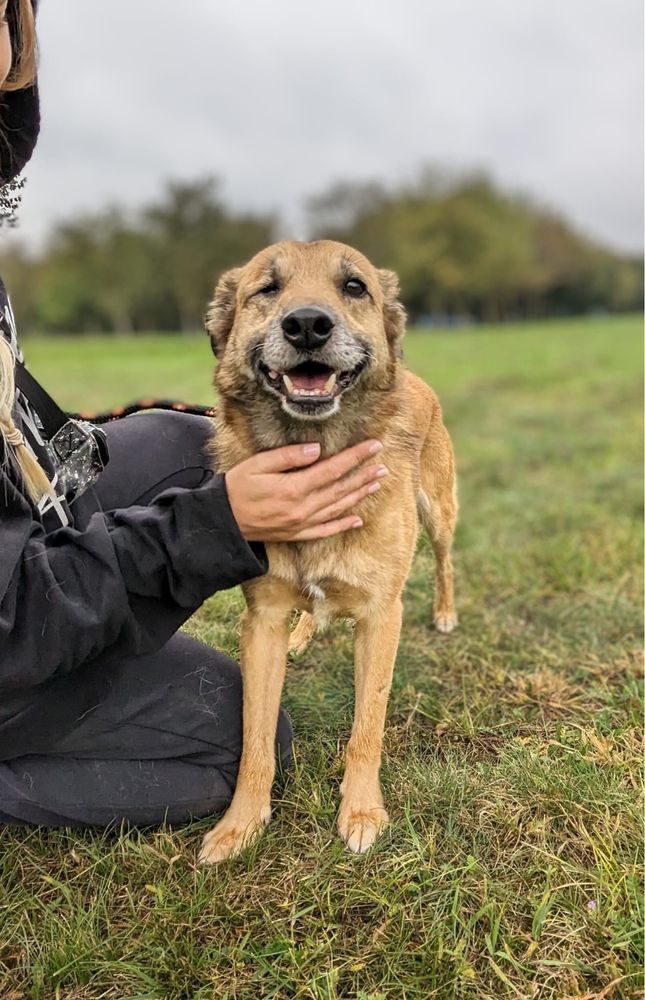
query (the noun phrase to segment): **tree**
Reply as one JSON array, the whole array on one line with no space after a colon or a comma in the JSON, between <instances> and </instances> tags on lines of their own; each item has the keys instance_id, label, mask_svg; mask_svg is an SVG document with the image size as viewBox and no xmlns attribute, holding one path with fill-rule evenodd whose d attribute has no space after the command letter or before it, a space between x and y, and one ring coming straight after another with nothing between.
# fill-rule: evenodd
<instances>
[{"instance_id":1,"label":"tree","mask_svg":"<svg viewBox=\"0 0 645 1000\"><path fill-rule=\"evenodd\" d=\"M192 182L170 183L159 199L129 218L118 207L78 218L55 227L42 254L30 258L18 244L5 255L5 272L10 278L21 328L41 329L54 332L118 331L198 329L220 272L243 262L273 239L274 220L265 216L233 214L219 197L215 180L208 178Z\"/></svg>"},{"instance_id":2,"label":"tree","mask_svg":"<svg viewBox=\"0 0 645 1000\"><path fill-rule=\"evenodd\" d=\"M638 309L643 295L635 264L579 235L567 222L521 195L504 193L486 176L479 173L453 178L434 170L424 170L415 182L389 190L373 182L333 185L328 192L309 200L311 236L333 238L357 247L376 263L396 270L401 280L403 299L413 320L425 314L468 314L477 319L494 320L563 312L578 312L596 308Z\"/></svg>"},{"instance_id":3,"label":"tree","mask_svg":"<svg viewBox=\"0 0 645 1000\"><path fill-rule=\"evenodd\" d=\"M177 182L169 184L163 201L147 209L143 216L144 227L155 244L159 274L176 303L179 329L193 329L200 324L218 274L235 263L241 263L272 240L274 221L267 217L235 216L227 211L218 194L216 182L211 178L190 182Z\"/></svg>"}]
</instances>

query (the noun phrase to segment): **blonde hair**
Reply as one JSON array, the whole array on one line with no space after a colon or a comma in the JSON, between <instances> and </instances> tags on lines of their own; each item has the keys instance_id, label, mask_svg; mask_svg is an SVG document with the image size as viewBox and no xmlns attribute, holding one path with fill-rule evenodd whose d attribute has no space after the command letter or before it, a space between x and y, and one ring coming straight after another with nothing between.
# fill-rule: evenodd
<instances>
[{"instance_id":1,"label":"blonde hair","mask_svg":"<svg viewBox=\"0 0 645 1000\"><path fill-rule=\"evenodd\" d=\"M15 91L29 86L35 81L37 65L37 49L34 14L31 0L8 0L15 20L16 33L19 43L17 50L13 54L11 69L7 78L2 85L0 89L6 91Z\"/></svg>"},{"instance_id":2,"label":"blonde hair","mask_svg":"<svg viewBox=\"0 0 645 1000\"><path fill-rule=\"evenodd\" d=\"M21 474L30 497L36 503L44 494L51 494L52 487L44 471L27 445L24 437L14 423L12 412L15 398L14 355L9 345L0 332L0 433L6 445L13 448ZM19 45L13 54L12 65L9 75L2 85L1 90L12 91L29 86L35 81L37 53L34 18L31 0L9 0L14 6L15 20Z\"/></svg>"},{"instance_id":3,"label":"blonde hair","mask_svg":"<svg viewBox=\"0 0 645 1000\"><path fill-rule=\"evenodd\" d=\"M24 437L14 422L12 412L15 395L14 367L15 361L13 353L9 345L0 333L0 432L6 444L13 448L25 485L32 500L37 503L43 495L52 493L52 487L44 471L27 445Z\"/></svg>"}]
</instances>

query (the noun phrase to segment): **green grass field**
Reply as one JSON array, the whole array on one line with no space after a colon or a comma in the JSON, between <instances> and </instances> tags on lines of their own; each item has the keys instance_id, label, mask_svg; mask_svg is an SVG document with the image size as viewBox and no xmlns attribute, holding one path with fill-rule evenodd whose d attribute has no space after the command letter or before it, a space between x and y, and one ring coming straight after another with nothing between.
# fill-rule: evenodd
<instances>
[{"instance_id":1,"label":"green grass field","mask_svg":"<svg viewBox=\"0 0 645 1000\"><path fill-rule=\"evenodd\" d=\"M284 787L276 790L274 819L259 843L230 864L205 870L193 864L206 821L182 829L116 834L0 830L0 995L3 999L220 1000L307 998L314 1000L498 1000L510 998L598 1000L641 997L641 543L641 325L638 316L414 334L406 339L406 363L438 390L459 461L461 512L454 553L460 630L444 637L431 630L432 556L422 539L406 593L404 626L386 727L383 784L392 824L373 850L360 858L346 853L334 832L343 751L352 720L351 634L340 624L318 638L288 673L284 700L296 728L295 765ZM211 357L205 338L33 340L23 344L32 368L67 408L112 406L146 394L210 402ZM236 656L241 595L236 591L214 597L190 623L190 631Z\"/></svg>"}]
</instances>

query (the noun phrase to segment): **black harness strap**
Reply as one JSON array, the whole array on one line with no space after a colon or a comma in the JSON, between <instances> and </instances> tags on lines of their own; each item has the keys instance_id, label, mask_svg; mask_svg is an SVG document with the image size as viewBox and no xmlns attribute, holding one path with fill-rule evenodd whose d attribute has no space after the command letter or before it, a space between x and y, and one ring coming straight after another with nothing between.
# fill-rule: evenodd
<instances>
[{"instance_id":1,"label":"black harness strap","mask_svg":"<svg viewBox=\"0 0 645 1000\"><path fill-rule=\"evenodd\" d=\"M24 394L39 415L48 438L52 438L55 434L59 430L69 421L69 417L55 402L21 362L17 361L15 367L15 384Z\"/></svg>"}]
</instances>

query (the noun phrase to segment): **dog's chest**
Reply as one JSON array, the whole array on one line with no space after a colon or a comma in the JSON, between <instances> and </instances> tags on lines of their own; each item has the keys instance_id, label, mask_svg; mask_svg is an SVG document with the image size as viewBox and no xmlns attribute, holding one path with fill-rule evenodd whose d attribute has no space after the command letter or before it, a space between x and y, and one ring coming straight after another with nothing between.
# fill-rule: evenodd
<instances>
[{"instance_id":1,"label":"dog's chest","mask_svg":"<svg viewBox=\"0 0 645 1000\"><path fill-rule=\"evenodd\" d=\"M301 585L301 594L305 598L306 608L313 616L318 629L325 628L332 618L343 611L348 612L347 600L338 602L333 600L332 589L326 579L303 581Z\"/></svg>"},{"instance_id":2,"label":"dog's chest","mask_svg":"<svg viewBox=\"0 0 645 1000\"><path fill-rule=\"evenodd\" d=\"M327 595L323 585L327 582L323 580L320 581L310 580L302 583L302 593L313 602L323 602L327 600Z\"/></svg>"},{"instance_id":3,"label":"dog's chest","mask_svg":"<svg viewBox=\"0 0 645 1000\"><path fill-rule=\"evenodd\" d=\"M339 546L321 545L309 542L301 545L268 546L269 564L269 576L276 578L287 585L293 596L294 606L312 612L320 619L338 614L351 613L369 590L368 580L370 576L367 565L371 560L363 553L361 558L352 558L347 551Z\"/></svg>"}]
</instances>

